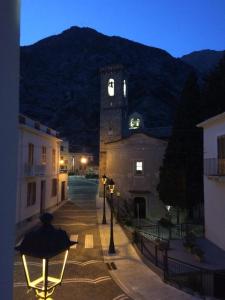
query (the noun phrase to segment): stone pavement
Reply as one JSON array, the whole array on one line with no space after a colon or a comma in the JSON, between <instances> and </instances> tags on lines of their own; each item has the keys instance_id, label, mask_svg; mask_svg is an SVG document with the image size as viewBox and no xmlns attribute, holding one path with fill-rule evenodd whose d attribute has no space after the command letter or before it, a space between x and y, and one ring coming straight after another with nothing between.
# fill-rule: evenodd
<instances>
[{"instance_id":1,"label":"stone pavement","mask_svg":"<svg viewBox=\"0 0 225 300\"><path fill-rule=\"evenodd\" d=\"M51 299L58 300L128 300L130 299L113 280L103 259L100 237L97 223L95 198L96 198L97 185L82 178L72 178L70 184L70 198L71 200L54 212L54 225L67 231L70 236L72 235L78 239L78 244L70 250L62 285L56 289ZM17 253L15 253L14 282L14 300L32 300L37 299L33 291L27 292L27 289L21 259ZM34 278L38 275L38 271L40 271L40 262L37 262L32 259L31 271ZM53 272L59 267L59 258L55 258L50 268ZM0 299L4 300L4 297Z\"/></svg>"},{"instance_id":2,"label":"stone pavement","mask_svg":"<svg viewBox=\"0 0 225 300\"><path fill-rule=\"evenodd\" d=\"M104 261L109 263L114 262L116 269L109 272L115 281L127 295L136 300L160 300L164 299L169 300L175 299L177 300L181 299L185 300L198 299L197 297L190 295L163 282L160 277L144 264L125 234L119 224L114 224L114 239L116 251L116 255L108 255L109 235L110 213L108 205L106 207L107 225L102 225L102 208L103 198L96 197L97 214L100 233L101 242L103 250Z\"/></svg>"}]
</instances>

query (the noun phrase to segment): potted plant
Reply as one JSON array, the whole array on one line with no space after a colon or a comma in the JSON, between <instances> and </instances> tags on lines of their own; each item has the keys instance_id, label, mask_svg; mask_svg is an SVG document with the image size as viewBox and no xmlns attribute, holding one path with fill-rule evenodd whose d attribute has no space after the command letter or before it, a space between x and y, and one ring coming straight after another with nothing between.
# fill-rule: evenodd
<instances>
[{"instance_id":1,"label":"potted plant","mask_svg":"<svg viewBox=\"0 0 225 300\"><path fill-rule=\"evenodd\" d=\"M183 244L183 245L188 252L192 252L192 250L195 246L195 244L189 241L185 241Z\"/></svg>"},{"instance_id":2,"label":"potted plant","mask_svg":"<svg viewBox=\"0 0 225 300\"><path fill-rule=\"evenodd\" d=\"M198 260L200 262L202 262L204 259L204 252L201 248L197 247L194 247L193 252L194 255L197 261Z\"/></svg>"}]
</instances>

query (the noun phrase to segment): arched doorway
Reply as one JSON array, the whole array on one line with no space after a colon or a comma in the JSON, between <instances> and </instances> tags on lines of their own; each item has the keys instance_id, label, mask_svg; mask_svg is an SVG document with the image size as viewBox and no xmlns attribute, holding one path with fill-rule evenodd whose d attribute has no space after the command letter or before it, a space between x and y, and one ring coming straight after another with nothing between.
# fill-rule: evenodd
<instances>
[{"instance_id":1,"label":"arched doorway","mask_svg":"<svg viewBox=\"0 0 225 300\"><path fill-rule=\"evenodd\" d=\"M146 201L144 197L135 197L134 200L134 214L135 218L146 218Z\"/></svg>"}]
</instances>

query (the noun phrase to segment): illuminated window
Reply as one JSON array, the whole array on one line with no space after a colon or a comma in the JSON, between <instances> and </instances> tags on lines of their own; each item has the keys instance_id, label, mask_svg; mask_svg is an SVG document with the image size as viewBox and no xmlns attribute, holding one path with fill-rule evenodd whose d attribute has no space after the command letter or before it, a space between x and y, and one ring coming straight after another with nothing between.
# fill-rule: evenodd
<instances>
[{"instance_id":1,"label":"illuminated window","mask_svg":"<svg viewBox=\"0 0 225 300\"><path fill-rule=\"evenodd\" d=\"M46 164L47 158L47 150L45 146L42 146L42 153L41 162L42 164Z\"/></svg>"},{"instance_id":2,"label":"illuminated window","mask_svg":"<svg viewBox=\"0 0 225 300\"><path fill-rule=\"evenodd\" d=\"M135 170L135 174L138 175L142 175L143 173L143 162L141 161L136 161Z\"/></svg>"},{"instance_id":3,"label":"illuminated window","mask_svg":"<svg viewBox=\"0 0 225 300\"><path fill-rule=\"evenodd\" d=\"M36 182L29 182L27 185L27 207L34 205L36 201Z\"/></svg>"},{"instance_id":4,"label":"illuminated window","mask_svg":"<svg viewBox=\"0 0 225 300\"><path fill-rule=\"evenodd\" d=\"M109 79L108 84L108 95L110 96L114 96L114 79Z\"/></svg>"},{"instance_id":5,"label":"illuminated window","mask_svg":"<svg viewBox=\"0 0 225 300\"><path fill-rule=\"evenodd\" d=\"M131 118L130 120L129 129L138 129L140 126L141 122L140 118Z\"/></svg>"},{"instance_id":6,"label":"illuminated window","mask_svg":"<svg viewBox=\"0 0 225 300\"><path fill-rule=\"evenodd\" d=\"M127 94L126 80L123 80L123 94L125 98Z\"/></svg>"}]
</instances>

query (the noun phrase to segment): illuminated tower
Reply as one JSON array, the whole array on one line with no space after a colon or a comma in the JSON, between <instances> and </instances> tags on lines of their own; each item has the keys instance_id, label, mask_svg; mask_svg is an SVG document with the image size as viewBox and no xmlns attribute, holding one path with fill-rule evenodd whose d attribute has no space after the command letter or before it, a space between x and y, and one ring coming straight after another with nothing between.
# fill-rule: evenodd
<instances>
[{"instance_id":1,"label":"illuminated tower","mask_svg":"<svg viewBox=\"0 0 225 300\"><path fill-rule=\"evenodd\" d=\"M101 69L101 97L100 120L100 166L99 173L100 177L106 173L106 162L107 156L106 147L106 143L116 141L121 139L124 135L126 129L127 115L127 88L126 75L122 66L120 65L114 65Z\"/></svg>"}]
</instances>

